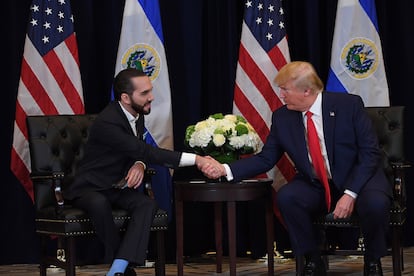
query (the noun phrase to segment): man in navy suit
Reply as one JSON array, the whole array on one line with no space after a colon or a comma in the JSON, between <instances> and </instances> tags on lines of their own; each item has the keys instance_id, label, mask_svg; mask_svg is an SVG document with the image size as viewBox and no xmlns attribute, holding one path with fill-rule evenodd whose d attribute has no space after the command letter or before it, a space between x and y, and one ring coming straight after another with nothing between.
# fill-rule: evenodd
<instances>
[{"instance_id":1,"label":"man in navy suit","mask_svg":"<svg viewBox=\"0 0 414 276\"><path fill-rule=\"evenodd\" d=\"M177 152L154 147L145 143L142 139L144 128L144 115L149 114L151 109L151 102L154 100L151 81L147 75L141 71L131 68L120 71L114 81L114 95L115 101L111 102L98 116L91 127L83 158L79 163L74 181L68 189L64 189L63 194L66 199L72 200L73 205L85 210L90 216L98 236L105 246L105 259L113 262L107 276L120 275L135 275L132 265L143 265L145 260L151 225L156 209L156 202L137 190L143 180L145 168L148 163L161 165L173 168L195 165L201 165L212 160L194 154ZM112 204L128 210L131 218L122 240L113 220L111 209ZM118 182L122 183L121 188L113 187Z\"/></svg>"},{"instance_id":2,"label":"man in navy suit","mask_svg":"<svg viewBox=\"0 0 414 276\"><path fill-rule=\"evenodd\" d=\"M290 62L281 69L275 79L285 105L273 113L270 133L260 153L251 157L228 164L222 165L218 163L203 168L203 173L212 178L226 176L228 180L239 180L257 175L271 169L284 153L288 154L296 167L296 174L292 180L278 190L276 200L289 234L293 250L297 256L304 255L306 260L305 270L300 275L326 275L320 252L318 232L312 222L315 217L321 214L331 212L335 219L348 218L354 211L360 216L366 251L364 258L364 275L382 275L380 258L386 254L386 234L388 226L392 191L381 166L381 157L376 136L371 122L364 110L363 102L359 96L343 93L335 93L323 92L323 84L312 65L306 62ZM306 116L307 111L313 112L312 118L316 127L329 184L332 203L328 208L325 198L325 190L316 173L308 150Z\"/></svg>"}]
</instances>

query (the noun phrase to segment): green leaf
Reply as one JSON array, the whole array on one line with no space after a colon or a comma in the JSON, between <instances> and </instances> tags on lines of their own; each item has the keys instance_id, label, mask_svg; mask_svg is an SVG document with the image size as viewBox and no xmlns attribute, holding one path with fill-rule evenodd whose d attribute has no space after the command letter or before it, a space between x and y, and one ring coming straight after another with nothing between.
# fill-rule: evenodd
<instances>
[{"instance_id":1,"label":"green leaf","mask_svg":"<svg viewBox=\"0 0 414 276\"><path fill-rule=\"evenodd\" d=\"M237 119L237 122L240 122L247 123L246 119L242 116L240 115L236 115Z\"/></svg>"},{"instance_id":2,"label":"green leaf","mask_svg":"<svg viewBox=\"0 0 414 276\"><path fill-rule=\"evenodd\" d=\"M221 147L223 148L223 152L231 152L236 151L236 149L228 143L226 143Z\"/></svg>"},{"instance_id":3,"label":"green leaf","mask_svg":"<svg viewBox=\"0 0 414 276\"><path fill-rule=\"evenodd\" d=\"M223 129L217 128L214 130L214 134L223 134L224 136L225 132Z\"/></svg>"},{"instance_id":4,"label":"green leaf","mask_svg":"<svg viewBox=\"0 0 414 276\"><path fill-rule=\"evenodd\" d=\"M226 138L226 139L232 136L233 131L231 130L233 129L230 129L226 130L223 134Z\"/></svg>"},{"instance_id":5,"label":"green leaf","mask_svg":"<svg viewBox=\"0 0 414 276\"><path fill-rule=\"evenodd\" d=\"M209 116L209 117L213 118L217 120L219 119L223 119L224 117L225 116L221 113L216 113Z\"/></svg>"},{"instance_id":6,"label":"green leaf","mask_svg":"<svg viewBox=\"0 0 414 276\"><path fill-rule=\"evenodd\" d=\"M190 125L186 128L185 137L185 142L187 142L188 143L190 139L192 134L194 133L195 129L195 125Z\"/></svg>"},{"instance_id":7,"label":"green leaf","mask_svg":"<svg viewBox=\"0 0 414 276\"><path fill-rule=\"evenodd\" d=\"M228 164L233 162L239 159L239 155L235 152L227 152L213 157L221 163L226 163Z\"/></svg>"},{"instance_id":8,"label":"green leaf","mask_svg":"<svg viewBox=\"0 0 414 276\"><path fill-rule=\"evenodd\" d=\"M235 128L237 133L237 136L240 136L244 134L248 134L249 131L248 130L247 126L243 124L237 124Z\"/></svg>"}]
</instances>

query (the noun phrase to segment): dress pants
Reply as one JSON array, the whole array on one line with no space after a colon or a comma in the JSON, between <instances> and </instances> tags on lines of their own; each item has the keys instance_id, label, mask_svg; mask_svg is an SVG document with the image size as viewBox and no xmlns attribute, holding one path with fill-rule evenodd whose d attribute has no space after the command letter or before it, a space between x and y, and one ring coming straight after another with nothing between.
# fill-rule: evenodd
<instances>
[{"instance_id":1,"label":"dress pants","mask_svg":"<svg viewBox=\"0 0 414 276\"><path fill-rule=\"evenodd\" d=\"M110 190L89 192L73 200L73 205L86 211L90 216L95 228L98 238L103 242L105 249L105 261L109 263L115 258L125 259L133 264L140 265L144 264L146 257L149 239L151 225L156 211L157 205L155 201L137 190L128 188L122 189L117 189L111 188ZM121 238L120 232L115 225L112 215L112 205L127 210L131 218L128 224L126 231Z\"/></svg>"},{"instance_id":2,"label":"dress pants","mask_svg":"<svg viewBox=\"0 0 414 276\"><path fill-rule=\"evenodd\" d=\"M327 212L325 203L324 190L321 184L317 181L310 182L300 178L296 178L283 186L277 193L277 203L283 219L288 231L294 253L298 256L318 251L321 245L320 228L312 223L315 217ZM386 236L388 230L389 218L389 211L391 202L389 196L382 192L374 190L366 191L362 190L357 198L354 212L357 212L361 219L361 227L364 238L366 253L370 258L379 258L385 255L387 251ZM343 193L339 193L336 187L331 186L332 198L331 212L335 209L336 202Z\"/></svg>"}]
</instances>

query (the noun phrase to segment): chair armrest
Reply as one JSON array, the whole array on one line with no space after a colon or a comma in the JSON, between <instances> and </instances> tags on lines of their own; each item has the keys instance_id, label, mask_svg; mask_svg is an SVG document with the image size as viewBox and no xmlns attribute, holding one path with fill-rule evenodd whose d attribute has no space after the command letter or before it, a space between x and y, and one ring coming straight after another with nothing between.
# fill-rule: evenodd
<instances>
[{"instance_id":1,"label":"chair armrest","mask_svg":"<svg viewBox=\"0 0 414 276\"><path fill-rule=\"evenodd\" d=\"M57 207L63 207L64 205L64 200L62 192L62 183L65 175L64 172L54 172L50 173L32 173L30 176L33 182L43 182L47 181L47 182L51 181L52 185L51 187L54 193L55 198Z\"/></svg>"},{"instance_id":2,"label":"chair armrest","mask_svg":"<svg viewBox=\"0 0 414 276\"><path fill-rule=\"evenodd\" d=\"M55 197L55 202L57 207L64 207L64 200L62 192L62 183L65 176L64 172L53 172L51 173L32 173L30 176L33 182L51 182L52 186L51 187ZM155 199L154 194L152 188L152 176L156 174L156 170L152 168L148 168L145 172L144 181L143 179L144 185L144 189L145 193L153 199Z\"/></svg>"},{"instance_id":3,"label":"chair armrest","mask_svg":"<svg viewBox=\"0 0 414 276\"><path fill-rule=\"evenodd\" d=\"M152 176L156 174L156 173L155 169L151 168L147 168L145 172L144 181L143 179L144 185L144 191L151 199L155 199L155 197L152 188Z\"/></svg>"},{"instance_id":4,"label":"chair armrest","mask_svg":"<svg viewBox=\"0 0 414 276\"><path fill-rule=\"evenodd\" d=\"M412 167L411 163L405 162L391 162L391 166L393 170L393 191L394 201L398 206L396 207L405 207L406 201L405 175L405 169L410 168Z\"/></svg>"}]
</instances>

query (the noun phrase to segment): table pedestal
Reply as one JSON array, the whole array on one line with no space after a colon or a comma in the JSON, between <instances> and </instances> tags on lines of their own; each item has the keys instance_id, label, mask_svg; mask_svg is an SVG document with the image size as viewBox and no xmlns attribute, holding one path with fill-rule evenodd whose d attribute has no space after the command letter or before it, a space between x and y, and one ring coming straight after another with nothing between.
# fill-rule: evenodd
<instances>
[{"instance_id":1,"label":"table pedestal","mask_svg":"<svg viewBox=\"0 0 414 276\"><path fill-rule=\"evenodd\" d=\"M216 254L216 273L222 273L223 250L222 241L223 236L222 231L222 204L226 202L227 210L227 216L229 248L229 256L230 276L236 276L236 201L248 201L262 199L266 201L266 224L267 246L268 270L268 275L273 276L274 270L274 251L273 244L274 240L273 229L272 188L271 185L273 181L270 179L252 179L239 182L217 182L195 181L174 181L175 191L176 225L177 250L176 252L178 276L183 276L183 201L204 202L212 202L214 205L214 221Z\"/></svg>"}]
</instances>

